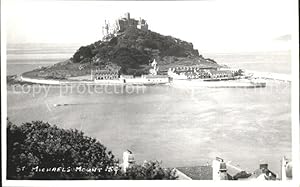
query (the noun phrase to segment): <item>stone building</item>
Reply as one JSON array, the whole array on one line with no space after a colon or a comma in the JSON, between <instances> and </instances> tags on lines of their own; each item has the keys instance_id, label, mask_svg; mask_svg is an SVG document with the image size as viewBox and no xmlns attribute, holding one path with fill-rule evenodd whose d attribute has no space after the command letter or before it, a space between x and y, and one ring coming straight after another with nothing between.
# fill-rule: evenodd
<instances>
[{"instance_id":1,"label":"stone building","mask_svg":"<svg viewBox=\"0 0 300 187\"><path fill-rule=\"evenodd\" d=\"M225 79L229 78L233 78L234 74L232 71L226 70L217 70L219 71L212 70L214 71L210 71L210 78L215 79L222 79L226 78Z\"/></svg>"},{"instance_id":2,"label":"stone building","mask_svg":"<svg viewBox=\"0 0 300 187\"><path fill-rule=\"evenodd\" d=\"M145 31L149 30L148 29L148 25L146 21L146 20L140 18L139 20L134 19L130 17L130 13L125 13L125 15L119 19L115 21L115 23L111 25L110 24L109 22L105 20L105 23L103 27L102 28L103 40L107 40L115 36L120 32L124 32L126 29L131 28L136 28Z\"/></svg>"},{"instance_id":3,"label":"stone building","mask_svg":"<svg viewBox=\"0 0 300 187\"><path fill-rule=\"evenodd\" d=\"M146 21L146 20L140 18L139 20L134 19L130 17L130 13L125 13L124 17L121 18L116 21L116 25L119 32L122 32L131 27L136 28L147 31L148 29L148 25Z\"/></svg>"},{"instance_id":4,"label":"stone building","mask_svg":"<svg viewBox=\"0 0 300 187\"><path fill-rule=\"evenodd\" d=\"M111 70L103 69L105 70L97 69L95 70L91 70L91 80L115 80L119 78L119 71L115 70Z\"/></svg>"},{"instance_id":5,"label":"stone building","mask_svg":"<svg viewBox=\"0 0 300 187\"><path fill-rule=\"evenodd\" d=\"M211 78L211 71L217 71L217 68L213 67L209 67L193 66L180 66L176 67L170 68L169 69L167 74L171 77L175 79L202 79Z\"/></svg>"}]
</instances>

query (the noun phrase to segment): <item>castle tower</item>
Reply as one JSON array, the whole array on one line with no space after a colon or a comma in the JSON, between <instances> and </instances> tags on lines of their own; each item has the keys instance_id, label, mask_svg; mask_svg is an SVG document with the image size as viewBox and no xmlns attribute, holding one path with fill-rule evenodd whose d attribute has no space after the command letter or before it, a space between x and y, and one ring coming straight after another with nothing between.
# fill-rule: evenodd
<instances>
[{"instance_id":1,"label":"castle tower","mask_svg":"<svg viewBox=\"0 0 300 187\"><path fill-rule=\"evenodd\" d=\"M141 18L139 18L137 28L143 30L143 31L147 31L148 29L148 25L146 21L147 20L145 20Z\"/></svg>"},{"instance_id":2,"label":"castle tower","mask_svg":"<svg viewBox=\"0 0 300 187\"><path fill-rule=\"evenodd\" d=\"M110 28L109 23L106 19L105 22L105 23L103 27L102 28L103 40L104 40L108 37L110 33Z\"/></svg>"},{"instance_id":3,"label":"castle tower","mask_svg":"<svg viewBox=\"0 0 300 187\"><path fill-rule=\"evenodd\" d=\"M130 20L130 13L129 12L125 13L125 16L124 17L129 20Z\"/></svg>"}]
</instances>

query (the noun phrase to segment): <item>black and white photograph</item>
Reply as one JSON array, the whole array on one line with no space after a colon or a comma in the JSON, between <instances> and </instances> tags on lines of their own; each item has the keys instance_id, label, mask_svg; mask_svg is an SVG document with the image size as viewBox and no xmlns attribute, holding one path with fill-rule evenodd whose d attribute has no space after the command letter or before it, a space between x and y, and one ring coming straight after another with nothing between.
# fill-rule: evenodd
<instances>
[{"instance_id":1,"label":"black and white photograph","mask_svg":"<svg viewBox=\"0 0 300 187\"><path fill-rule=\"evenodd\" d=\"M300 186L299 179L299 53L298 0L250 0L150 1L69 1L1 0L1 102L2 180L4 186L60 186L56 182L61 181L64 186L73 180L83 185L89 182L101 186L104 180L132 181L137 180L194 180L208 184L223 184L224 180L243 181L247 184L255 184L259 181L273 181L280 186ZM272 186L272 182L262 183Z\"/></svg>"}]
</instances>

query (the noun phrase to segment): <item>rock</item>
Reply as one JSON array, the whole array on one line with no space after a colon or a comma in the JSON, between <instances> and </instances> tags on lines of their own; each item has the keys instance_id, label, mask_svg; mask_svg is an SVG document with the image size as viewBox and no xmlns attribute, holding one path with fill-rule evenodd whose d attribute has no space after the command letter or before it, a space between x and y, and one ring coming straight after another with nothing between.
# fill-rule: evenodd
<instances>
[{"instance_id":1,"label":"rock","mask_svg":"<svg viewBox=\"0 0 300 187\"><path fill-rule=\"evenodd\" d=\"M193 44L170 36L165 36L150 30L146 31L135 28L128 28L128 29L107 41L97 41L89 45L80 47L74 54L72 58L69 60L71 63L60 64L59 68L64 69L72 69L72 76L81 75L90 71L88 68L93 69L107 65L107 64L112 63L119 67L121 72L119 73L129 74L133 71L135 75L145 72L150 61L156 59L159 66L164 65L166 69L169 64L187 65L204 64L208 64L217 65L215 61L211 59L206 59L199 54L198 50L193 48ZM75 72L79 69L78 67L74 68L74 64L78 64L89 64L89 66L83 69L86 71ZM58 67L57 67L51 69L56 72ZM68 71L64 72L68 74ZM51 71L50 67L49 71Z\"/></svg>"}]
</instances>

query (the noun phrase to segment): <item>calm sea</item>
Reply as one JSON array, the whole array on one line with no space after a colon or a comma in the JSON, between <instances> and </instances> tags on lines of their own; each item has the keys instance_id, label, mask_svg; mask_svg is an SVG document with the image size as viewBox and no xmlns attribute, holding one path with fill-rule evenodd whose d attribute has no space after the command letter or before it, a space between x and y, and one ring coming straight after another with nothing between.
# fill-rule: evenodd
<instances>
[{"instance_id":1,"label":"calm sea","mask_svg":"<svg viewBox=\"0 0 300 187\"><path fill-rule=\"evenodd\" d=\"M245 69L255 71L270 72L275 73L290 74L291 72L291 51L270 51L266 52L258 52L238 53L240 54L234 53L208 53L203 55L206 57L211 58L218 62L220 64L225 64L231 67Z\"/></svg>"},{"instance_id":2,"label":"calm sea","mask_svg":"<svg viewBox=\"0 0 300 187\"><path fill-rule=\"evenodd\" d=\"M67 59L71 57L81 45L63 45L39 44L8 44L7 47L7 74L10 75L20 74L27 71L44 66L48 66Z\"/></svg>"},{"instance_id":3,"label":"calm sea","mask_svg":"<svg viewBox=\"0 0 300 187\"><path fill-rule=\"evenodd\" d=\"M112 93L113 87L107 87L105 92L95 93L82 92L83 87L79 89L74 87L72 92L59 87L51 87L46 97L45 91L35 96L31 90L27 94L21 93L13 93L12 88L8 88L8 115L10 120L18 124L34 120L43 120L64 128L75 128L83 130L87 135L97 138L121 160L122 152L129 148L135 153L137 162L154 159L162 160L164 166L169 167L202 165L211 162L217 155L251 172L258 167L259 163L267 163L274 172L279 173L280 159L284 156L291 157L291 98L290 83L267 81L267 88L252 89L222 88L182 89L165 86L135 87L133 93L126 92L124 87L117 87L118 93ZM7 69L9 74L21 73L36 67L55 63L71 56L77 47L67 47L63 48L55 47L50 48L18 50L8 50L8 56ZM255 70L261 70L279 73L290 73L290 56L289 52L276 53L226 54L206 57L213 58L218 62L222 64L236 63L239 67ZM55 107L54 104L69 104L65 106ZM275 64L271 59L278 59Z\"/></svg>"}]
</instances>

